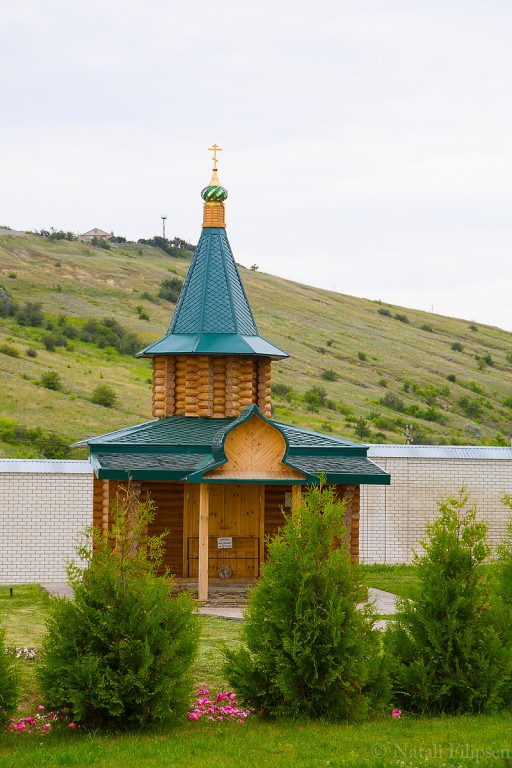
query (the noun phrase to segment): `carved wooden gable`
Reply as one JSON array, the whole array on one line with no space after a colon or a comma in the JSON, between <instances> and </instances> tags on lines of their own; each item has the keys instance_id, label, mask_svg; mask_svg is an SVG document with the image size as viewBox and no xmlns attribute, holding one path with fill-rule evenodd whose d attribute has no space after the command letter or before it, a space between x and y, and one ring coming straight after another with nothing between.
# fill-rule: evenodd
<instances>
[{"instance_id":1,"label":"carved wooden gable","mask_svg":"<svg viewBox=\"0 0 512 768\"><path fill-rule=\"evenodd\" d=\"M254 414L253 416L229 432L223 446L227 462L221 466L204 474L204 480L220 476L225 480L234 479L274 480L299 479L306 479L304 474L284 464L282 460L286 450L286 443L283 435L278 429Z\"/></svg>"}]
</instances>

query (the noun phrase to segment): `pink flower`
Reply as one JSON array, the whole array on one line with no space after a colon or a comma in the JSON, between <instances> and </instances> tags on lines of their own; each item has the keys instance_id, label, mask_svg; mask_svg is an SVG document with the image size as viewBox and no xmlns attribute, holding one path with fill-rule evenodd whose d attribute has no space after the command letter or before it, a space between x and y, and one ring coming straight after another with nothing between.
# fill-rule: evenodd
<instances>
[{"instance_id":1,"label":"pink flower","mask_svg":"<svg viewBox=\"0 0 512 768\"><path fill-rule=\"evenodd\" d=\"M68 727L72 729L75 729L76 728L76 724L74 722L70 722Z\"/></svg>"},{"instance_id":2,"label":"pink flower","mask_svg":"<svg viewBox=\"0 0 512 768\"><path fill-rule=\"evenodd\" d=\"M402 714L401 710L399 709L393 709L392 712L392 717L395 718L400 718Z\"/></svg>"},{"instance_id":3,"label":"pink flower","mask_svg":"<svg viewBox=\"0 0 512 768\"><path fill-rule=\"evenodd\" d=\"M46 708L42 705L39 705L37 708L38 711L42 711Z\"/></svg>"},{"instance_id":4,"label":"pink flower","mask_svg":"<svg viewBox=\"0 0 512 768\"><path fill-rule=\"evenodd\" d=\"M195 711L193 712L189 712L188 715L188 719L191 721L196 721L199 719L199 715Z\"/></svg>"}]
</instances>

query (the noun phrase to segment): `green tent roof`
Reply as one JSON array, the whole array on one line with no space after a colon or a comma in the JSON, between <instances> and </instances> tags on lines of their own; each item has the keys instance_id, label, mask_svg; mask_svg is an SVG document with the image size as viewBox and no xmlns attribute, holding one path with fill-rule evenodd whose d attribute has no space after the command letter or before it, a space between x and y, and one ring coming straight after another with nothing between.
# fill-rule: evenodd
<instances>
[{"instance_id":1,"label":"green tent roof","mask_svg":"<svg viewBox=\"0 0 512 768\"><path fill-rule=\"evenodd\" d=\"M265 418L256 405L247 407L238 418L192 418L181 415L163 418L90 439L77 445L89 444L91 460L99 479L125 479L129 476L134 480L185 480L189 482L203 482L205 473L225 463L224 442L230 431L255 414L279 430L285 439L286 447L283 463L304 473L306 479L290 481L295 484L315 484L320 474L325 475L327 482L337 484L389 484L391 476L366 458L367 446L279 423ZM241 482L209 477L207 482ZM269 483L268 479L262 478L262 482ZM253 478L249 482L259 482Z\"/></svg>"},{"instance_id":2,"label":"green tent roof","mask_svg":"<svg viewBox=\"0 0 512 768\"><path fill-rule=\"evenodd\" d=\"M277 358L289 357L286 353L260 337L231 250L225 229L220 227L204 227L169 327L165 336L140 352L137 356L148 356L168 354L223 354L267 356Z\"/></svg>"}]
</instances>

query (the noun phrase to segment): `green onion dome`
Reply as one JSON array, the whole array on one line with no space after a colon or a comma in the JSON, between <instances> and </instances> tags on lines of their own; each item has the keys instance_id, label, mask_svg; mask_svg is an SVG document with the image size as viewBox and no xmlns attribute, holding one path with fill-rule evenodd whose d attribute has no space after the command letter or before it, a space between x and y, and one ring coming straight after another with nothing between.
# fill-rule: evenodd
<instances>
[{"instance_id":1,"label":"green onion dome","mask_svg":"<svg viewBox=\"0 0 512 768\"><path fill-rule=\"evenodd\" d=\"M228 196L228 191L223 187L219 185L210 185L201 190L201 196L205 202L222 202L226 200Z\"/></svg>"},{"instance_id":2,"label":"green onion dome","mask_svg":"<svg viewBox=\"0 0 512 768\"><path fill-rule=\"evenodd\" d=\"M211 180L208 186L201 191L201 196L205 202L222 202L226 200L228 196L228 192L220 183L218 176L216 167L214 167Z\"/></svg>"}]
</instances>

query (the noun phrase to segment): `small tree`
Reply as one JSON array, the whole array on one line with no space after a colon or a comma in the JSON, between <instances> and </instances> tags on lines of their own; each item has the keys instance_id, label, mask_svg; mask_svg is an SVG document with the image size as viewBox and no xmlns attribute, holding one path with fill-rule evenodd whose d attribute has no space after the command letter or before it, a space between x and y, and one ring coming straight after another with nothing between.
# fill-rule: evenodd
<instances>
[{"instance_id":1,"label":"small tree","mask_svg":"<svg viewBox=\"0 0 512 768\"><path fill-rule=\"evenodd\" d=\"M62 389L62 384L60 376L57 372L53 370L49 370L41 375L41 382L42 386L50 390L58 391Z\"/></svg>"},{"instance_id":2,"label":"small tree","mask_svg":"<svg viewBox=\"0 0 512 768\"><path fill-rule=\"evenodd\" d=\"M467 510L468 496L463 488L457 497L448 498L439 503L439 517L427 527L428 540L422 542L424 555L414 555L420 578L420 594L416 602L401 600L396 620L386 634L386 644L391 657L391 672L396 704L414 712L435 714L442 713L458 714L493 710L501 706L511 670L510 654L500 633L498 612L492 604L491 590L481 566L490 553L486 540L486 524L476 521L476 507Z\"/></svg>"},{"instance_id":3,"label":"small tree","mask_svg":"<svg viewBox=\"0 0 512 768\"><path fill-rule=\"evenodd\" d=\"M162 560L163 537L146 537L145 532L154 515L152 502L137 500L128 486L124 494L118 496L111 510L113 522L110 540L103 538L100 531L94 531L94 550L85 545L78 549L78 555L86 565L85 571L75 563L68 567L68 578L74 592L74 600L60 599L53 602L48 625L48 632L43 644L44 659L40 673L40 681L48 707L56 709L68 708L73 718L87 727L129 727L169 721L187 707L191 690L189 671L198 643L198 624L192 601L186 592L174 598L172 578L156 575Z\"/></svg>"},{"instance_id":4,"label":"small tree","mask_svg":"<svg viewBox=\"0 0 512 768\"><path fill-rule=\"evenodd\" d=\"M367 438L370 434L370 430L369 423L366 418L362 417L358 417L355 422L354 430L358 438L363 439Z\"/></svg>"},{"instance_id":5,"label":"small tree","mask_svg":"<svg viewBox=\"0 0 512 768\"><path fill-rule=\"evenodd\" d=\"M308 490L292 516L287 518L283 528L268 545L268 557L256 589L251 593L242 633L245 645L235 650L224 650L227 662L224 672L229 682L246 702L268 716L305 716L336 721L362 717L377 707L387 690L382 668L379 633L372 629L374 618L370 609L359 611L356 606L359 596L356 566L351 563L346 544L346 529L343 522L346 505L335 500L333 490L322 485Z\"/></svg>"},{"instance_id":6,"label":"small tree","mask_svg":"<svg viewBox=\"0 0 512 768\"><path fill-rule=\"evenodd\" d=\"M97 404L106 408L111 408L115 406L117 402L117 396L114 390L107 385L100 385L102 384L96 386L91 395L91 401L95 404Z\"/></svg>"}]
</instances>

